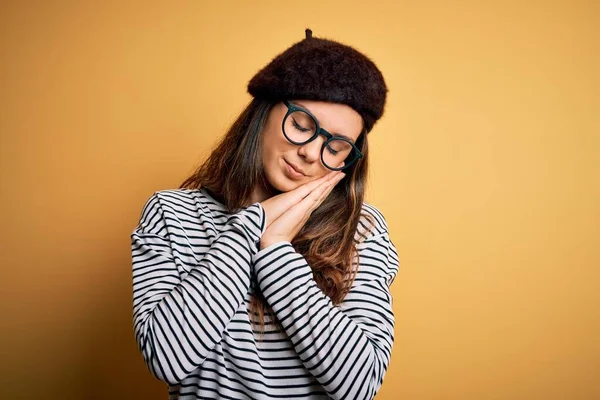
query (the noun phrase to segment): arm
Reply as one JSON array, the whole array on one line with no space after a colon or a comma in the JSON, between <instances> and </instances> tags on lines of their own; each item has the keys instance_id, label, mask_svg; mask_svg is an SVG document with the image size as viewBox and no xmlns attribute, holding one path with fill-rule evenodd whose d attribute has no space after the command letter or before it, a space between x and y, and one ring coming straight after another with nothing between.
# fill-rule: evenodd
<instances>
[{"instance_id":1,"label":"arm","mask_svg":"<svg viewBox=\"0 0 600 400\"><path fill-rule=\"evenodd\" d=\"M208 354L221 339L222 333L243 301L250 285L250 265L252 253L256 253L256 245L264 228L264 209L257 203L230 217L222 231L216 236L202 259L197 262L187 235L207 235L207 231L184 229L183 218L178 218L162 197L154 193L145 204L139 223L131 235L133 275L133 319L136 341L149 369L157 378L170 384L178 383L201 364Z\"/></svg>"},{"instance_id":2,"label":"arm","mask_svg":"<svg viewBox=\"0 0 600 400\"><path fill-rule=\"evenodd\" d=\"M258 282L263 294L277 316L307 369L313 374L333 399L372 399L380 388L389 363L394 337L394 318L389 288L397 273L399 265L396 249L390 239L382 216L377 212L379 226L375 233L356 246L360 257L359 270L353 287L339 307L333 306L329 298L322 293L313 279L312 270L302 255L297 254L289 242L283 241L273 244L257 253L253 258Z\"/></svg>"}]
</instances>

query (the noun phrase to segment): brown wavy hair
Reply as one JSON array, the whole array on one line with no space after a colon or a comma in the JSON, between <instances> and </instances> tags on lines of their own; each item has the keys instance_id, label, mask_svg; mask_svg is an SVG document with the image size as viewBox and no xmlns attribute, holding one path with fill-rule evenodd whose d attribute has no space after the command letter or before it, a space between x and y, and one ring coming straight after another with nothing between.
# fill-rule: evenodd
<instances>
[{"instance_id":1,"label":"brown wavy hair","mask_svg":"<svg viewBox=\"0 0 600 400\"><path fill-rule=\"evenodd\" d=\"M292 245L297 252L303 255L312 269L315 282L325 295L329 297L334 305L339 305L348 292L356 275L353 265L354 256L359 257L356 248L355 234L361 216L368 169L368 155L367 134L363 131L356 142L364 156L345 171L346 175L334 188L325 200L311 215L301 230L293 240ZM261 136L269 114L275 103L253 99L234 121L225 135L195 172L181 184L180 188L196 189L205 188L232 213L250 205L252 191L257 184L270 189L263 170ZM250 311L259 324L261 334L264 333L264 316L266 312L281 329L272 310L264 298L259 287L255 284L255 292L251 298ZM374 222L366 213L372 227ZM273 195L278 193L271 189Z\"/></svg>"}]
</instances>

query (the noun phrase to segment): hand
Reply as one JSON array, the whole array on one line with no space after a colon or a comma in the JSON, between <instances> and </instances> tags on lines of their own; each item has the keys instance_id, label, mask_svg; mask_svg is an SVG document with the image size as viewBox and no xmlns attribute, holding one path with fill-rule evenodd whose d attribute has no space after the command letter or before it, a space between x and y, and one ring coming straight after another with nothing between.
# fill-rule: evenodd
<instances>
[{"instance_id":1,"label":"hand","mask_svg":"<svg viewBox=\"0 0 600 400\"><path fill-rule=\"evenodd\" d=\"M321 184L331 179L336 175L334 170L318 179L307 183L291 191L279 194L261 202L261 204L266 212L266 226L269 227L269 225L291 207L298 203L314 190Z\"/></svg>"},{"instance_id":2,"label":"hand","mask_svg":"<svg viewBox=\"0 0 600 400\"><path fill-rule=\"evenodd\" d=\"M342 171L333 171L328 174L316 180L303 185L289 192L283 193L263 201L261 204L265 210L267 216L266 229L261 238L261 249L279 241L286 241L291 242L296 235L304 225L312 213L324 200L335 186L345 175Z\"/></svg>"}]
</instances>

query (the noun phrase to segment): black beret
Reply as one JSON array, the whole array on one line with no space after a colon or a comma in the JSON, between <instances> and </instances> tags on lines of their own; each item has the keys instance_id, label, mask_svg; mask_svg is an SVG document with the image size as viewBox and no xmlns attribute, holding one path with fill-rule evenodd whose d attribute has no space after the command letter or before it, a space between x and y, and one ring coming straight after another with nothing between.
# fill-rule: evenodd
<instances>
[{"instance_id":1,"label":"black beret","mask_svg":"<svg viewBox=\"0 0 600 400\"><path fill-rule=\"evenodd\" d=\"M248 92L256 98L273 101L288 99L303 99L334 102L348 105L362 116L367 133L371 130L376 121L383 115L386 100L387 88L382 74L373 61L365 55L351 47L332 40L313 37L311 29L306 29L306 37L275 57L249 81Z\"/></svg>"}]
</instances>

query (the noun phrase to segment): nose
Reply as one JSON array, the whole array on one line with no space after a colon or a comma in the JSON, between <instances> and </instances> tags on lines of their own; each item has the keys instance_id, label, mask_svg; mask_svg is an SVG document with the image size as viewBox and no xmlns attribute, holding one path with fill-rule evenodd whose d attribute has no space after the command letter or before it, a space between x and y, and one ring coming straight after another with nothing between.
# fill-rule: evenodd
<instances>
[{"instance_id":1,"label":"nose","mask_svg":"<svg viewBox=\"0 0 600 400\"><path fill-rule=\"evenodd\" d=\"M326 139L320 136L312 141L303 145L299 146L298 150L298 154L308 163L313 163L320 160L320 155L322 146L325 140Z\"/></svg>"}]
</instances>

